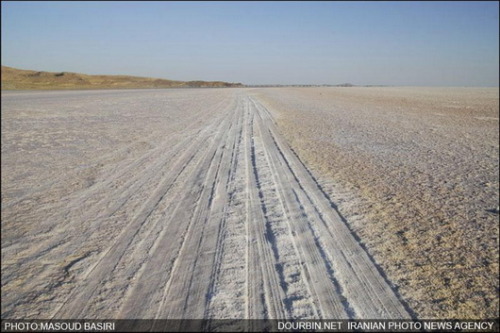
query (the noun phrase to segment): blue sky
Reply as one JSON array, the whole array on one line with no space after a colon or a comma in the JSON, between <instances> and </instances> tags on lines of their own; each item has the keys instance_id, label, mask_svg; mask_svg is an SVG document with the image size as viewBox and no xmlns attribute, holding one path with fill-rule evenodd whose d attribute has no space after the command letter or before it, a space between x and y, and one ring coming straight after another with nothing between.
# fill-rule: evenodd
<instances>
[{"instance_id":1,"label":"blue sky","mask_svg":"<svg viewBox=\"0 0 500 333\"><path fill-rule=\"evenodd\" d=\"M499 86L499 2L16 2L2 1L2 65L25 69L80 72L90 74L125 74L183 80L219 80L252 84L276 83L281 84L335 84L347 82L358 84L445 86Z\"/></svg>"}]
</instances>

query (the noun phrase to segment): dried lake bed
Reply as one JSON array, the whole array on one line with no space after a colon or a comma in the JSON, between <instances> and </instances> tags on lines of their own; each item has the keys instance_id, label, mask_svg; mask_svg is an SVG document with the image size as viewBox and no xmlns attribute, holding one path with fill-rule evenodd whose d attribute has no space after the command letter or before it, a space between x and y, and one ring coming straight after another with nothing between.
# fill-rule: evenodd
<instances>
[{"instance_id":1,"label":"dried lake bed","mask_svg":"<svg viewBox=\"0 0 500 333\"><path fill-rule=\"evenodd\" d=\"M498 313L498 131L499 104L498 89L480 88L263 88L2 92L2 318L412 318L492 318Z\"/></svg>"}]
</instances>

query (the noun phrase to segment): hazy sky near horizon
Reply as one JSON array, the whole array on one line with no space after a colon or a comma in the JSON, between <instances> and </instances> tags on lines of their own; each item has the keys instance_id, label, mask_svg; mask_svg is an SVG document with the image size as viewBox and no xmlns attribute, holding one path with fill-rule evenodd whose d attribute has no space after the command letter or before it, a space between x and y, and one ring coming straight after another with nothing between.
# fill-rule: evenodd
<instances>
[{"instance_id":1,"label":"hazy sky near horizon","mask_svg":"<svg viewBox=\"0 0 500 333\"><path fill-rule=\"evenodd\" d=\"M220 2L17 2L1 1L2 65L24 69L77 72L89 74L121 74L164 78L178 80L218 80L251 84L337 84L347 82L357 84L448 86L499 86L499 2Z\"/></svg>"}]
</instances>

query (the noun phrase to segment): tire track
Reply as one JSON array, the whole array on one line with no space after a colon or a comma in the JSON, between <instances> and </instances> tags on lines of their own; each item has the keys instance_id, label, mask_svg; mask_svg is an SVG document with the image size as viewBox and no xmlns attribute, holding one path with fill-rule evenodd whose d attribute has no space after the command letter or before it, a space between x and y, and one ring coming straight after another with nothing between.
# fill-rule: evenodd
<instances>
[{"instance_id":1,"label":"tire track","mask_svg":"<svg viewBox=\"0 0 500 333\"><path fill-rule=\"evenodd\" d=\"M249 318L286 318L285 306L283 302L285 298L283 290L280 286L279 279L279 274L276 270L276 259L266 237L267 232L265 226L267 221L266 216L266 209L262 202L263 195L256 162L256 153L255 142L257 134L254 131L255 114L249 106L249 115L250 119L246 142L247 146L247 174L248 178L247 182L248 196L247 220L249 225L249 254L248 283L249 287L248 296L248 310Z\"/></svg>"},{"instance_id":2,"label":"tire track","mask_svg":"<svg viewBox=\"0 0 500 333\"><path fill-rule=\"evenodd\" d=\"M266 238L270 245L276 262L275 268L279 275L279 284L285 295L283 301L285 308L287 318L306 318L317 317L317 312L311 301L303 275L301 267L302 263L301 259L297 256L296 245L288 223L289 218L288 213L281 199L281 188L276 179L278 176L270 158L266 138L261 126L262 121L259 114L255 111L255 130L259 139L255 140L256 152L256 162L261 182L262 196L262 205L266 220L265 226L266 230Z\"/></svg>"},{"instance_id":3,"label":"tire track","mask_svg":"<svg viewBox=\"0 0 500 333\"><path fill-rule=\"evenodd\" d=\"M229 168L222 171L227 173L227 181L224 188L220 189L222 195L221 199L226 201L222 218L222 222L218 237L218 242L215 261L211 275L211 279L204 318L232 319L235 313L243 313L246 305L245 293L246 277L246 262L240 259L246 256L245 211L245 202L244 171L240 164L243 159L243 123L244 119L243 100L239 99L235 129L237 133L231 149L232 154Z\"/></svg>"},{"instance_id":4,"label":"tire track","mask_svg":"<svg viewBox=\"0 0 500 333\"><path fill-rule=\"evenodd\" d=\"M302 316L309 318L334 318L347 319L348 308L338 293L338 283L333 275L330 263L325 261L316 239L307 227L311 218L300 204L294 199L294 182L289 175L289 171L284 166L277 151L269 132L264 126L265 114L261 115L254 101L252 102L259 117L259 131L267 148L266 159L273 175L273 189L279 198L281 211L287 223L286 240L291 243L289 252L293 252L294 261L287 263L286 281L284 283L288 289L297 290L288 296L290 317L296 318L301 316L297 313L290 312L298 308L293 303L300 302L305 308Z\"/></svg>"},{"instance_id":5,"label":"tire track","mask_svg":"<svg viewBox=\"0 0 500 333\"><path fill-rule=\"evenodd\" d=\"M147 200L128 226L121 233L110 248L102 254L98 262L89 269L84 278L82 284L73 291L68 298L68 303L64 303L53 318L77 318L85 310L84 307L88 305L100 282L115 269L127 248L131 243L141 228L147 226L148 218L156 208L185 167L192 159L194 155L200 152L199 147L199 142L195 141L190 146L176 162L169 172L163 179L152 195ZM217 140L213 141L218 144Z\"/></svg>"},{"instance_id":6,"label":"tire track","mask_svg":"<svg viewBox=\"0 0 500 333\"><path fill-rule=\"evenodd\" d=\"M311 224L311 230L319 240L318 245L327 256L324 258L334 270L338 285L338 289L345 298L346 309L349 313L351 306L358 318L411 318L409 313L380 273L376 265L357 241L336 211L332 207L319 186L307 171L303 165L277 133L273 123L268 120L268 129L276 148L284 163L282 168L291 172L290 181L294 180L297 186L309 200L309 205L303 205L312 208L316 211L315 215L320 218L321 223ZM259 108L266 117L270 117L269 111L259 104Z\"/></svg>"},{"instance_id":7,"label":"tire track","mask_svg":"<svg viewBox=\"0 0 500 333\"><path fill-rule=\"evenodd\" d=\"M217 240L221 226L226 203L225 192L228 174L225 170L228 166L232 153L226 148L234 146L230 141L235 139L235 122L237 112L227 117L231 119L228 129L219 131L218 136L218 145L214 147L212 156L205 167L206 175L193 217L188 235L175 262L169 279L164 289L164 296L155 318L182 319L200 319L204 317L207 298L210 288L212 267L218 264L214 261L220 244Z\"/></svg>"},{"instance_id":8,"label":"tire track","mask_svg":"<svg viewBox=\"0 0 500 333\"><path fill-rule=\"evenodd\" d=\"M134 286L131 286L121 311L120 317L127 318L156 318L156 309L162 301L162 293L158 293L158 286L167 285L177 262L179 255L184 248L187 239L191 237L193 218L192 212L199 206L205 185L208 163L213 163L214 155L214 148L220 144L216 138L209 149L205 152L199 162L192 168L191 175L184 182L183 187L185 191L179 196L173 196L170 207L166 210L172 213L166 218L166 223L147 257L147 261L134 279L139 280L154 280L154 283L138 283ZM217 132L223 133L228 124L224 121ZM172 235L181 235L179 242L172 239ZM143 295L148 295L145 305L142 299ZM188 223L177 223L183 221L191 221Z\"/></svg>"}]
</instances>

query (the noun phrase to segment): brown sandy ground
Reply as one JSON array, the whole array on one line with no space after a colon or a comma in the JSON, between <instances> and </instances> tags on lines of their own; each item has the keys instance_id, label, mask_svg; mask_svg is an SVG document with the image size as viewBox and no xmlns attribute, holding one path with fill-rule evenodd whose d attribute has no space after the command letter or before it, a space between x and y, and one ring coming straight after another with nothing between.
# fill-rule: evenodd
<instances>
[{"instance_id":1,"label":"brown sandy ground","mask_svg":"<svg viewBox=\"0 0 500 333\"><path fill-rule=\"evenodd\" d=\"M278 127L298 155L307 165L336 203L341 213L406 300L420 318L489 318L499 316L499 231L498 227L499 165L499 97L497 88L389 88L280 88L255 90L254 94L260 97L276 119Z\"/></svg>"}]
</instances>

